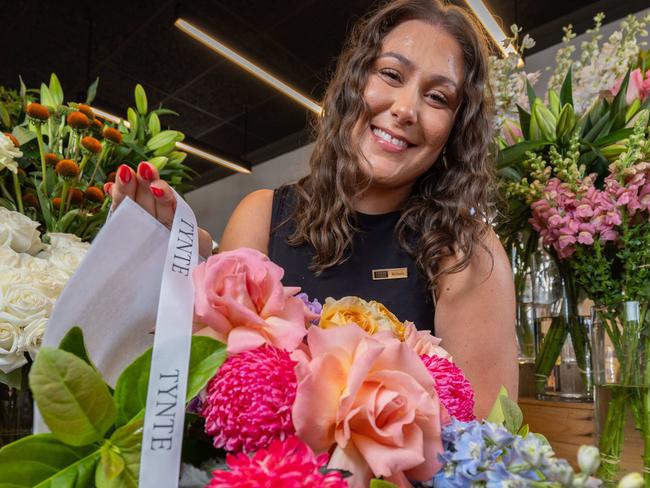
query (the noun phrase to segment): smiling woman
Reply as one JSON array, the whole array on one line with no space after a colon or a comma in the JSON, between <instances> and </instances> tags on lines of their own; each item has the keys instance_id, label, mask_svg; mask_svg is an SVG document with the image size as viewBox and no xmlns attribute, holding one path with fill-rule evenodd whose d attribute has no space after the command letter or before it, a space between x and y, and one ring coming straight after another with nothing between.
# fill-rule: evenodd
<instances>
[{"instance_id":1,"label":"smiling woman","mask_svg":"<svg viewBox=\"0 0 650 488\"><path fill-rule=\"evenodd\" d=\"M220 250L225 251L244 246L260 250L285 269L284 283L300 286L312 299L353 295L382 303L400 319L413 321L419 329L434 330L476 390L476 416L485 417L503 384L516 399L517 389L517 367L514 325L514 295L508 259L486 220L490 210L492 171L487 149L491 138L486 46L474 19L464 9L432 0L394 0L377 9L355 27L323 100L323 115L315 121L315 148L310 160L311 173L296 183L276 190L259 190L244 198L231 217L220 243ZM143 167L135 174L119 174L113 192L114 206L127 194L164 222L173 214L174 199L166 185Z\"/></svg>"}]
</instances>

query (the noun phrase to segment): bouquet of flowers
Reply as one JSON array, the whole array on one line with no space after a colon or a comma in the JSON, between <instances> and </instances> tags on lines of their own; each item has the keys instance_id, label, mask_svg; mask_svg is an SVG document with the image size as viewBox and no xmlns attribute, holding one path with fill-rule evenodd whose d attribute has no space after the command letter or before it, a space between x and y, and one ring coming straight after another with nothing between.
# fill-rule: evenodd
<instances>
[{"instance_id":1,"label":"bouquet of flowers","mask_svg":"<svg viewBox=\"0 0 650 488\"><path fill-rule=\"evenodd\" d=\"M180 486L241 487L380 487L421 485L450 486L498 486L495 482L535 483L539 486L599 486L591 476L597 463L592 452L579 474L554 457L548 443L527 432L516 404L502 394L487 422L478 422L473 415L473 392L467 379L433 335L397 318L381 304L354 297L327 300L323 306L281 283L283 270L257 251L242 249L213 256L195 269L195 330L190 357L185 460L189 462L198 444L192 439L197 424L225 456L225 464L213 460L209 474L193 465L184 465ZM57 349L42 348L29 376L36 403L53 433L27 437L0 450L0 483L23 485L28 476L31 484L73 482L75 486L137 486L143 411L151 350L126 368L111 391L91 365L79 329L72 329ZM201 447L209 457L215 449Z\"/></svg>"},{"instance_id":2,"label":"bouquet of flowers","mask_svg":"<svg viewBox=\"0 0 650 488\"><path fill-rule=\"evenodd\" d=\"M533 204L540 199L546 185L551 180L571 183L585 175L595 174L595 185L601 188L608 173L608 165L626 150L626 145L644 109L650 107L650 100L647 96L648 78L645 55L641 50L650 16L639 19L631 16L622 21L619 29L602 44L600 30L604 16L600 14L595 17L595 27L589 31L590 39L581 44L579 55L574 56L575 47L569 43L575 37L571 25L565 28L564 47L560 49L545 98L538 96L533 87L537 75L526 73L516 54L492 62L492 77L498 109L497 126L497 166L502 190L505 196L503 214L507 217L497 225L497 231L514 254L515 281L518 294L523 295L530 261L539 244L538 228L532 225ZM536 358L537 390L541 392L566 339L569 334L587 391L591 388L591 380L587 372L590 353L586 330L579 322L578 299L581 283L577 283L576 270L568 264L565 253L545 240L546 248L553 259L562 278L563 314L554 319ZM519 30L515 26L513 38L508 41L520 49L530 47L534 42L526 36L519 42ZM518 332L522 341L529 332L520 326ZM514 86L515 92L507 91Z\"/></svg>"},{"instance_id":3,"label":"bouquet of flowers","mask_svg":"<svg viewBox=\"0 0 650 488\"><path fill-rule=\"evenodd\" d=\"M115 125L99 116L90 105L94 99L98 80L89 89L85 103L64 103L63 91L56 75L52 74L48 85L43 83L39 90L27 90L22 82L19 96L20 104L5 102L0 105L3 125L13 124L16 119L23 120L0 137L0 205L24 214L41 223L48 232L66 232L75 234L87 241L94 237L105 220L109 201L103 189L105 184L114 181L116 168L121 164L135 165L142 160L147 160L158 169L161 177L180 190L184 187L183 181L190 176L190 170L182 164L187 154L176 150L175 143L185 138L181 132L161 129L160 116L175 113L162 108L149 111L146 94L141 85L135 87L135 107L127 110L127 120Z\"/></svg>"},{"instance_id":4,"label":"bouquet of flowers","mask_svg":"<svg viewBox=\"0 0 650 488\"><path fill-rule=\"evenodd\" d=\"M0 207L0 382L16 388L21 388L21 367L28 363L28 358L34 359L39 347L54 302L84 256L89 245L80 241L79 237L69 234L52 233L45 236L49 244L42 242L38 228L39 224L19 213Z\"/></svg>"}]
</instances>

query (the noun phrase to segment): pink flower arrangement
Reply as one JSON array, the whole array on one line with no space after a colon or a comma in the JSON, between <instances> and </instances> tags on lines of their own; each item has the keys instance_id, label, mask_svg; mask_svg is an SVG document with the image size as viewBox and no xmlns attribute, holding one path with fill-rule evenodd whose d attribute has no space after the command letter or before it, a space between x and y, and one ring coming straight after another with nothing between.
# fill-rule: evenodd
<instances>
[{"instance_id":1,"label":"pink flower arrangement","mask_svg":"<svg viewBox=\"0 0 650 488\"><path fill-rule=\"evenodd\" d=\"M435 356L421 355L420 357L429 372L434 379L435 383L435 388L442 404L449 414L459 420L465 422L475 420L474 409L474 393L469 382L462 372L462 370L449 360L439 356Z\"/></svg>"},{"instance_id":2,"label":"pink flower arrangement","mask_svg":"<svg viewBox=\"0 0 650 488\"><path fill-rule=\"evenodd\" d=\"M228 358L208 385L206 398L201 414L206 418L205 429L206 433L214 437L214 445L218 448L224 448L228 451L250 453L266 447L276 439L282 440L294 434L295 430L292 422L291 411L296 394L297 383L294 368L295 362L291 360L288 352L269 345L265 345L254 350L241 353Z\"/></svg>"},{"instance_id":3,"label":"pink flower arrangement","mask_svg":"<svg viewBox=\"0 0 650 488\"><path fill-rule=\"evenodd\" d=\"M299 362L296 368L298 388L293 410L293 418L297 435L317 452L325 452L335 447L328 467L354 472L351 487L367 487L372 476L381 476L402 486L408 486L407 479L424 480L431 479L441 465L437 455L442 452L440 406L433 379L420 359L410 346L396 338L382 334L370 335L355 324L330 329L310 328L307 337L309 352L296 350L292 356Z\"/></svg>"},{"instance_id":4,"label":"pink flower arrangement","mask_svg":"<svg viewBox=\"0 0 650 488\"><path fill-rule=\"evenodd\" d=\"M646 71L645 77L640 69L638 68L630 72L630 76L626 96L626 102L629 106L635 99L639 99L642 103L650 94L650 70ZM612 94L617 95L620 90L623 80L621 77L614 85L612 89Z\"/></svg>"},{"instance_id":5,"label":"pink flower arrangement","mask_svg":"<svg viewBox=\"0 0 650 488\"><path fill-rule=\"evenodd\" d=\"M291 488L347 488L348 484L339 472L331 471L324 474L319 470L327 464L328 454L321 454L316 456L310 448L297 437L293 436L283 441L279 440L273 441L267 449L261 449L251 457L242 453L235 455L227 455L226 462L231 471L214 470L212 479L206 488L270 488L274 487Z\"/></svg>"},{"instance_id":6,"label":"pink flower arrangement","mask_svg":"<svg viewBox=\"0 0 650 488\"><path fill-rule=\"evenodd\" d=\"M306 324L315 318L301 299L295 296L299 288L284 287L281 282L285 270L271 262L262 252L246 248L236 250L215 255L195 268L193 275L195 290L195 333L209 335L227 344L228 353L235 353L254 349L264 344L270 344L286 350L293 350L300 344L306 332Z\"/></svg>"}]
</instances>

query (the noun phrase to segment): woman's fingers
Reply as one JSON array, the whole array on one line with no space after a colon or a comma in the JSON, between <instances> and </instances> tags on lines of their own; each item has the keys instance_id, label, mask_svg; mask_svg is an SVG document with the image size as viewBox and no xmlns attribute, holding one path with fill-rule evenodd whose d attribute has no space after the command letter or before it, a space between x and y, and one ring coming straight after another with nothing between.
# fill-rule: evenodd
<instances>
[{"instance_id":1,"label":"woman's fingers","mask_svg":"<svg viewBox=\"0 0 650 488\"><path fill-rule=\"evenodd\" d=\"M136 194L136 202L155 218L156 214L154 197L149 188L151 183L159 178L156 168L148 162L142 161L138 166L136 176L137 183Z\"/></svg>"},{"instance_id":2,"label":"woman's fingers","mask_svg":"<svg viewBox=\"0 0 650 488\"><path fill-rule=\"evenodd\" d=\"M154 198L155 206L156 218L167 227L171 228L176 207L176 199L170 186L165 181L158 179L151 183L149 187L150 191Z\"/></svg>"},{"instance_id":3,"label":"woman's fingers","mask_svg":"<svg viewBox=\"0 0 650 488\"><path fill-rule=\"evenodd\" d=\"M136 197L137 185L136 176L133 170L128 166L123 164L118 168L114 185L108 191L112 199L112 208L115 209L122 201L127 196L135 201Z\"/></svg>"}]
</instances>

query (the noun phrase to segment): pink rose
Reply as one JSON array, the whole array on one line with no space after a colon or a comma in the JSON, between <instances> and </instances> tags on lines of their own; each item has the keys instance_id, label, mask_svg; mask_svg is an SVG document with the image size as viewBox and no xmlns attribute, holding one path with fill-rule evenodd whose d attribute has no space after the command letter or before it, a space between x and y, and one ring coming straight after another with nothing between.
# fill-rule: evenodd
<instances>
[{"instance_id":1,"label":"pink rose","mask_svg":"<svg viewBox=\"0 0 650 488\"><path fill-rule=\"evenodd\" d=\"M195 325L199 334L209 335L227 343L227 351L232 354L254 349L268 343L279 348L292 351L299 345L305 334L306 309L301 299L294 296L300 289L283 286L281 282L284 272L282 268L274 264L261 252L245 247L236 250L217 254L195 268L193 275L195 291Z\"/></svg>"},{"instance_id":2,"label":"pink rose","mask_svg":"<svg viewBox=\"0 0 650 488\"><path fill-rule=\"evenodd\" d=\"M385 334L370 336L354 324L330 329L310 328L307 335L310 355L298 350L291 355L297 361L296 372L298 387L292 414L297 435L317 452L325 452L335 446L328 468L348 470L355 474L349 486L367 488L370 477L382 476L405 487L406 479L429 480L441 467L437 454L442 452L441 437L441 410L434 382L420 358L408 344Z\"/></svg>"},{"instance_id":3,"label":"pink rose","mask_svg":"<svg viewBox=\"0 0 650 488\"><path fill-rule=\"evenodd\" d=\"M451 361L452 357L446 350L439 346L442 340L434 336L427 330L417 330L414 324L411 322L405 321L405 327L404 342L412 348L416 354L420 355L437 356Z\"/></svg>"}]
</instances>

